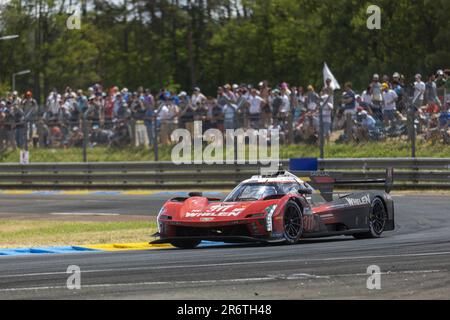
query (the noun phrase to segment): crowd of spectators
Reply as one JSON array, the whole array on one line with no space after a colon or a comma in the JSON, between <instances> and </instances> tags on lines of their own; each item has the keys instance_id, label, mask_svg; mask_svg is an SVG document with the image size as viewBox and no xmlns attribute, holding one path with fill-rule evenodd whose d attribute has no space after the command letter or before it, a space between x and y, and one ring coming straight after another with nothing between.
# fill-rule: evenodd
<instances>
[{"instance_id":1,"label":"crowd of spectators","mask_svg":"<svg viewBox=\"0 0 450 320\"><path fill-rule=\"evenodd\" d=\"M174 92L164 89L154 93L142 87L133 92L125 88L113 87L107 90L97 83L86 91L67 88L60 94L55 88L48 96L44 104L38 104L29 90L22 96L15 91L0 100L0 149L22 149L31 144L42 147L81 147L85 141L92 147L99 145L120 147L133 144L137 146L160 144L171 145L170 134L175 128L184 128L194 134L194 121L202 121L203 131L213 128L221 130L242 128L247 129L280 129L281 143L317 143L322 122L325 139L329 142L333 132L337 132L336 141L377 141L392 137L408 137L414 130L428 140L449 142L450 104L450 70L440 70L435 74L431 74L425 79L418 73L413 83L407 83L405 77L395 72L392 77L375 74L365 90L359 94L354 92L351 83L346 83L341 94L335 91L331 79L326 79L324 87L317 91L311 84L305 88L284 83L271 87L268 82L262 81L256 86L245 84L227 84L218 88L216 97L206 96L198 86L189 95L186 91Z\"/></svg>"}]
</instances>

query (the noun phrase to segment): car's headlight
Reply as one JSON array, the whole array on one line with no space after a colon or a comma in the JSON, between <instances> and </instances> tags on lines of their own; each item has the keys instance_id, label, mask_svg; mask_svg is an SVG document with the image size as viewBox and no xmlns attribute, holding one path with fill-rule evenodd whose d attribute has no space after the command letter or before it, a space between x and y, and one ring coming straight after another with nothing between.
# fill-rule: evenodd
<instances>
[{"instance_id":1,"label":"car's headlight","mask_svg":"<svg viewBox=\"0 0 450 320\"><path fill-rule=\"evenodd\" d=\"M265 209L265 211L267 214L265 220L266 218L266 230L270 232L273 230L273 223L272 221L273 215L278 205L274 204L269 206Z\"/></svg>"}]
</instances>

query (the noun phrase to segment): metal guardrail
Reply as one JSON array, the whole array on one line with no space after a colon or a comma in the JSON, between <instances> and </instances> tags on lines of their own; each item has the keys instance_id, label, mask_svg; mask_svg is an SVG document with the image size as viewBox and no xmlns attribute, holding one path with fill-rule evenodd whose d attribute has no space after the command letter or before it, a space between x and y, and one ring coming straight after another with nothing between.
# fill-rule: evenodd
<instances>
[{"instance_id":1,"label":"metal guardrail","mask_svg":"<svg viewBox=\"0 0 450 320\"><path fill-rule=\"evenodd\" d=\"M113 189L136 188L203 188L227 189L233 187L241 181L259 173L260 165L254 164L222 164L210 165L200 164L176 165L170 162L137 162L115 163L111 162L99 163L34 163L26 165L14 164L0 164L0 188L98 188ZM421 158L414 159L404 158L383 158L379 159L331 159L319 160L319 169L327 171L337 179L348 180L381 179L385 177L385 168L394 168L394 187L401 188L450 188L450 158L441 159ZM284 168L288 168L288 161L283 159L282 164ZM297 175L308 175L308 172L298 172Z\"/></svg>"}]
</instances>

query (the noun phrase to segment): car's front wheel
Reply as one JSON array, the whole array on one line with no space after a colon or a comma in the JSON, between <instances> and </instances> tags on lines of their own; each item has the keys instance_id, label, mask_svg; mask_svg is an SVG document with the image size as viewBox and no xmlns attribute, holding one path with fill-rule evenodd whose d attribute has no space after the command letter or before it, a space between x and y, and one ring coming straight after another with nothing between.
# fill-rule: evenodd
<instances>
[{"instance_id":1,"label":"car's front wheel","mask_svg":"<svg viewBox=\"0 0 450 320\"><path fill-rule=\"evenodd\" d=\"M184 249L192 249L198 246L201 242L201 240L173 240L171 243L171 245L177 248Z\"/></svg>"},{"instance_id":2,"label":"car's front wheel","mask_svg":"<svg viewBox=\"0 0 450 320\"><path fill-rule=\"evenodd\" d=\"M363 233L353 234L354 238L359 239L379 238L383 234L388 219L387 212L383 202L380 198L376 198L372 201L371 205L369 217L369 232Z\"/></svg>"},{"instance_id":3,"label":"car's front wheel","mask_svg":"<svg viewBox=\"0 0 450 320\"><path fill-rule=\"evenodd\" d=\"M284 236L286 244L294 244L298 242L302 235L303 231L303 227L302 212L300 207L294 202L291 201L286 204L284 212Z\"/></svg>"}]
</instances>

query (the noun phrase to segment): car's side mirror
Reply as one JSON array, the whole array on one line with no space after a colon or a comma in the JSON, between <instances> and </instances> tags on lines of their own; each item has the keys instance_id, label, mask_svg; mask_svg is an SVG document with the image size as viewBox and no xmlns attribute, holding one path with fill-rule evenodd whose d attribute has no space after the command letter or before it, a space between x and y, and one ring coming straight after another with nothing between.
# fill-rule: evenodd
<instances>
[{"instance_id":1,"label":"car's side mirror","mask_svg":"<svg viewBox=\"0 0 450 320\"><path fill-rule=\"evenodd\" d=\"M312 190L310 189L304 188L300 188L302 189L298 189L298 193L304 195L308 195L312 194Z\"/></svg>"}]
</instances>

